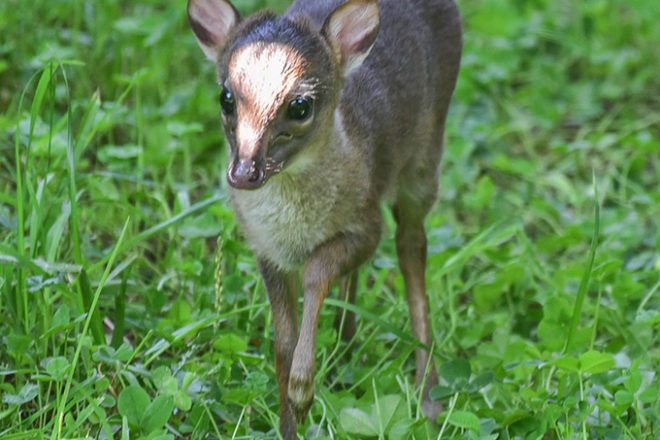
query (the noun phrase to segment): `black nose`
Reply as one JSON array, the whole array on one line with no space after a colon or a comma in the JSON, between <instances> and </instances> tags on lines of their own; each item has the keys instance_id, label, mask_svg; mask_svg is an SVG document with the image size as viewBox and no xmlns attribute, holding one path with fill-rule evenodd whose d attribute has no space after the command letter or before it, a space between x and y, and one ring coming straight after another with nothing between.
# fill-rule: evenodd
<instances>
[{"instance_id":1,"label":"black nose","mask_svg":"<svg viewBox=\"0 0 660 440\"><path fill-rule=\"evenodd\" d=\"M254 160L246 159L239 160L234 160L230 166L227 175L227 179L230 185L238 189L255 189L261 186L264 182L265 174L263 170Z\"/></svg>"}]
</instances>

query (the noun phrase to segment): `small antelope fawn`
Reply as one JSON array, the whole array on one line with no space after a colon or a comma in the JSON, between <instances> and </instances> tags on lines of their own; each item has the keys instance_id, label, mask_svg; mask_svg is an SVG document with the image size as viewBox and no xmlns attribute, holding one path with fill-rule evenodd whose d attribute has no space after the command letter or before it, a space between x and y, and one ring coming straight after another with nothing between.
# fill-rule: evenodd
<instances>
[{"instance_id":1,"label":"small antelope fawn","mask_svg":"<svg viewBox=\"0 0 660 440\"><path fill-rule=\"evenodd\" d=\"M265 12L244 19L228 0L188 0L188 21L203 52L216 65L220 94L221 117L230 151L227 175L232 206L258 262L272 309L276 374L280 397L280 433L287 440L296 438L296 423L305 417L313 401L316 335L321 306L333 284L339 282L341 295L355 301L358 267L373 254L382 234L381 200L390 202L397 223L396 248L408 298L412 331L422 344L431 345L425 280L426 244L424 221L437 196L445 120L458 73L462 46L460 16L453 0L296 0L282 17ZM429 391L438 381L434 364L425 348L416 348L416 384L421 385L426 375L421 406L434 421L442 406L429 398ZM343 336L347 338L355 331L354 315L347 313ZM303 291L302 319L299 326L298 301L300 285Z\"/></svg>"}]
</instances>

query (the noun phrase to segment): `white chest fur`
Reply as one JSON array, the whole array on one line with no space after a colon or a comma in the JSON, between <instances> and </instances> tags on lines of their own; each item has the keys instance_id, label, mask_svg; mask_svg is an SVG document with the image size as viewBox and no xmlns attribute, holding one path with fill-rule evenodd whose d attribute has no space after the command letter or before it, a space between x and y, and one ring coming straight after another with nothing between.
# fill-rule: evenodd
<instances>
[{"instance_id":1,"label":"white chest fur","mask_svg":"<svg viewBox=\"0 0 660 440\"><path fill-rule=\"evenodd\" d=\"M232 198L235 210L238 214L245 234L257 256L264 258L282 268L291 270L300 266L308 258L315 247L338 232L341 223L337 218L338 189L336 185L324 185L320 192L305 188L287 175L280 175L273 178L262 188L256 191L233 191Z\"/></svg>"},{"instance_id":2,"label":"white chest fur","mask_svg":"<svg viewBox=\"0 0 660 440\"><path fill-rule=\"evenodd\" d=\"M292 270L299 268L309 257L317 246L340 232L357 232L365 227L365 219L359 217L356 207L365 204L367 189L360 186L367 185L368 180L364 170L353 161L333 160L325 163L321 166L312 166L300 172L290 174L285 172L272 178L261 188L255 191L231 190L231 196L233 205L247 239L257 256L265 259L283 269ZM353 178L343 179L336 176L344 176L348 173Z\"/></svg>"}]
</instances>

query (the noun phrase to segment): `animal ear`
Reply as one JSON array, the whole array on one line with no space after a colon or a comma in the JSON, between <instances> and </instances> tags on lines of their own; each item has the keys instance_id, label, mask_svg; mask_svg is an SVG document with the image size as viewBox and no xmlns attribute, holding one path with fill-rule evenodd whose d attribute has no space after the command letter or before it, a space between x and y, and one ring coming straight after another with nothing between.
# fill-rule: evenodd
<instances>
[{"instance_id":1,"label":"animal ear","mask_svg":"<svg viewBox=\"0 0 660 440\"><path fill-rule=\"evenodd\" d=\"M375 0L350 0L334 10L326 20L322 29L322 33L329 43L341 68L342 76L346 77L355 69L360 66L369 53L375 41L379 30L380 18L379 8Z\"/></svg>"},{"instance_id":2,"label":"animal ear","mask_svg":"<svg viewBox=\"0 0 660 440\"><path fill-rule=\"evenodd\" d=\"M240 22L241 18L240 14L230 2L226 0L188 0L187 11L188 19L197 41L207 58L216 63L220 53L227 41L231 30Z\"/></svg>"}]
</instances>

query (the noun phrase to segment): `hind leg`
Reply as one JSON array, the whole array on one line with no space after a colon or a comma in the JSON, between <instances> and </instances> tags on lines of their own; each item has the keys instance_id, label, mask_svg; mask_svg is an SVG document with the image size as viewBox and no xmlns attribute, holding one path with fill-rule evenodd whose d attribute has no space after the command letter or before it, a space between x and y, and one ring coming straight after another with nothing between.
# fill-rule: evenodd
<instances>
[{"instance_id":1,"label":"hind leg","mask_svg":"<svg viewBox=\"0 0 660 440\"><path fill-rule=\"evenodd\" d=\"M335 317L334 325L338 332L341 330L341 337L343 341L348 342L353 338L356 332L355 312L339 308ZM352 273L342 278L339 288L339 299L342 301L347 301L349 304L354 305L356 301L358 271L356 270Z\"/></svg>"},{"instance_id":2,"label":"hind leg","mask_svg":"<svg viewBox=\"0 0 660 440\"><path fill-rule=\"evenodd\" d=\"M426 254L427 243L424 225L424 218L434 199L434 195L428 198L428 203L413 201L405 197L399 197L394 205L393 212L397 223L396 240L396 245L400 268L404 279L409 308L412 329L414 336L424 344L430 346L432 342L428 314L428 305L425 280ZM442 409L440 402L431 400L429 394L430 389L438 383L438 378L433 360L429 361L429 354L424 348L417 348L415 352L416 360L416 385L420 387L426 375L426 380L422 396L422 405L424 412L434 423Z\"/></svg>"}]
</instances>

